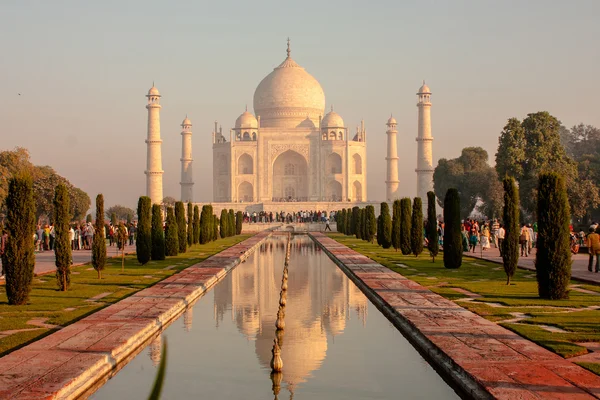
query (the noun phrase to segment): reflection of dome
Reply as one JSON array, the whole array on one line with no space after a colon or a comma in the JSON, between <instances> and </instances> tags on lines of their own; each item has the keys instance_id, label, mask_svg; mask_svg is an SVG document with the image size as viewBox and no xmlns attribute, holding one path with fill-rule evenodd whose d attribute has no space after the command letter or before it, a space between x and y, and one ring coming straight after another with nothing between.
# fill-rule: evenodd
<instances>
[{"instance_id":1,"label":"reflection of dome","mask_svg":"<svg viewBox=\"0 0 600 400\"><path fill-rule=\"evenodd\" d=\"M288 48L288 56L285 60L260 82L254 93L254 112L261 117L261 127L296 127L308 116L313 122L318 120L319 116L323 115L325 104L325 96L322 88L318 81L295 62L289 55Z\"/></svg>"},{"instance_id":2,"label":"reflection of dome","mask_svg":"<svg viewBox=\"0 0 600 400\"><path fill-rule=\"evenodd\" d=\"M332 109L323 119L321 123L321 127L328 127L339 128L344 127L344 123L342 117Z\"/></svg>"},{"instance_id":3,"label":"reflection of dome","mask_svg":"<svg viewBox=\"0 0 600 400\"><path fill-rule=\"evenodd\" d=\"M258 122L256 118L251 113L246 110L246 111L239 116L236 120L235 124L235 128L250 128L254 129L258 128Z\"/></svg>"}]
</instances>

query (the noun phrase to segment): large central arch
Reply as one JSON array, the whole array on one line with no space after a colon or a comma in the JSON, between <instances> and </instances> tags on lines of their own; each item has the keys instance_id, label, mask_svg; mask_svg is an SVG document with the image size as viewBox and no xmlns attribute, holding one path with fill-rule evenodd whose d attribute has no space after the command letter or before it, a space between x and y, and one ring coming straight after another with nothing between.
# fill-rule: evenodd
<instances>
[{"instance_id":1,"label":"large central arch","mask_svg":"<svg viewBox=\"0 0 600 400\"><path fill-rule=\"evenodd\" d=\"M308 165L306 159L296 151L291 150L287 150L276 158L273 164L273 173L272 186L273 188L272 197L274 201L304 201L308 200Z\"/></svg>"}]
</instances>

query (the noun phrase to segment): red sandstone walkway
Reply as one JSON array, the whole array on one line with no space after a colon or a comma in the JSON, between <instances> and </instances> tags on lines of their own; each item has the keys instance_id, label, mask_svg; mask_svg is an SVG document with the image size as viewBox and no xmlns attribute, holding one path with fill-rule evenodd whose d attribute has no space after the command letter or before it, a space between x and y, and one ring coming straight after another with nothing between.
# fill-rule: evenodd
<instances>
[{"instance_id":1,"label":"red sandstone walkway","mask_svg":"<svg viewBox=\"0 0 600 400\"><path fill-rule=\"evenodd\" d=\"M262 232L170 277L121 301L68 326L53 334L0 358L0 399L35 399L74 398L114 371L115 367L171 322L191 303L252 252L271 233Z\"/></svg>"},{"instance_id":2,"label":"red sandstone walkway","mask_svg":"<svg viewBox=\"0 0 600 400\"><path fill-rule=\"evenodd\" d=\"M483 318L434 293L422 286L396 273L355 251L320 233L313 233L313 237L340 263L350 271L350 275L372 300L390 308L393 322L407 333L412 342L437 363L439 367L451 376L460 380L460 375L466 373L467 380L473 381L495 398L508 400L521 399L591 399L600 397L600 377L494 323Z\"/></svg>"}]
</instances>

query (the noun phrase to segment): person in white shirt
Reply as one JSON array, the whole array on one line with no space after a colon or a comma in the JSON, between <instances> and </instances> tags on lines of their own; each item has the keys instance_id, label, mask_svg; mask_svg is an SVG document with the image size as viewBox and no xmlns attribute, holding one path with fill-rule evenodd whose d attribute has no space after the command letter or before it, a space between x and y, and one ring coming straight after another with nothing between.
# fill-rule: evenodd
<instances>
[{"instance_id":1,"label":"person in white shirt","mask_svg":"<svg viewBox=\"0 0 600 400\"><path fill-rule=\"evenodd\" d=\"M74 241L75 237L75 231L73 227L74 226L71 226L69 232L69 238L71 245L71 249L74 250L75 250L75 245Z\"/></svg>"},{"instance_id":2,"label":"person in white shirt","mask_svg":"<svg viewBox=\"0 0 600 400\"><path fill-rule=\"evenodd\" d=\"M503 224L500 224L497 232L496 239L497 237L498 247L500 252L500 256L502 256L502 244L504 240L505 236L505 230Z\"/></svg>"}]
</instances>

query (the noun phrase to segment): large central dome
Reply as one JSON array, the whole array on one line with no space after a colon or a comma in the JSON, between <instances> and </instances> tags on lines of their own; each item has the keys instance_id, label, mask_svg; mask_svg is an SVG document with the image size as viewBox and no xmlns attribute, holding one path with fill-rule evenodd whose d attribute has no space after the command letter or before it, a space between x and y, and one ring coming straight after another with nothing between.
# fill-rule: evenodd
<instances>
[{"instance_id":1,"label":"large central dome","mask_svg":"<svg viewBox=\"0 0 600 400\"><path fill-rule=\"evenodd\" d=\"M284 61L262 80L255 91L253 102L255 114L261 118L260 123L262 127L282 127L286 128L297 127L308 118L317 126L319 117L324 115L325 103L325 97L323 89L317 80L294 61L290 56L289 43L288 44L288 56Z\"/></svg>"}]
</instances>

